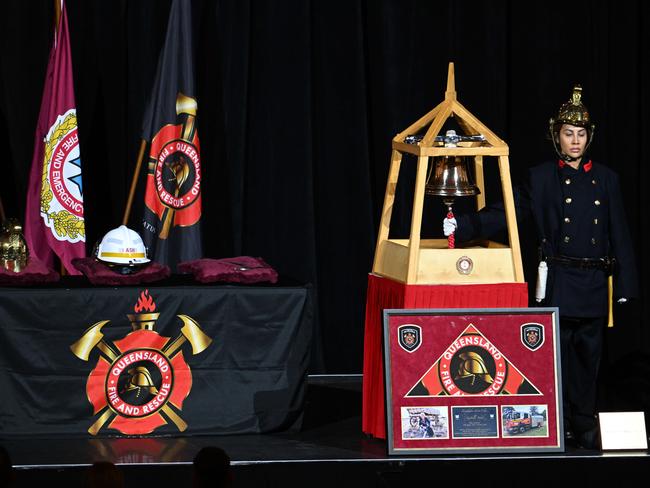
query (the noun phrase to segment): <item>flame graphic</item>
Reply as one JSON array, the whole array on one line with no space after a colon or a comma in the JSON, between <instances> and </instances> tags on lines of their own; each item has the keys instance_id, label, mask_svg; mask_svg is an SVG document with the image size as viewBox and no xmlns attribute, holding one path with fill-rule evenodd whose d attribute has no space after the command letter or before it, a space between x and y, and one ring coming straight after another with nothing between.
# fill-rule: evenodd
<instances>
[{"instance_id":1,"label":"flame graphic","mask_svg":"<svg viewBox=\"0 0 650 488\"><path fill-rule=\"evenodd\" d=\"M149 312L153 312L156 310L156 306L154 300L149 294L148 289L147 289L140 293L140 296L134 308L135 313L139 313L144 310Z\"/></svg>"}]
</instances>

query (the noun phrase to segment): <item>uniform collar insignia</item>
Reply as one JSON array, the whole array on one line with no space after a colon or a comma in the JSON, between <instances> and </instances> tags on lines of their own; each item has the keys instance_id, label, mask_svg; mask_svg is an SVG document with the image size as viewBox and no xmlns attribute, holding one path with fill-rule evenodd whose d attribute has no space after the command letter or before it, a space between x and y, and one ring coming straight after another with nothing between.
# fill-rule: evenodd
<instances>
[{"instance_id":1,"label":"uniform collar insignia","mask_svg":"<svg viewBox=\"0 0 650 488\"><path fill-rule=\"evenodd\" d=\"M582 165L581 166L585 173L586 173L592 170L593 164L591 160L588 161L588 162ZM558 165L560 168L564 168L567 164L566 162L562 160L558 160Z\"/></svg>"}]
</instances>

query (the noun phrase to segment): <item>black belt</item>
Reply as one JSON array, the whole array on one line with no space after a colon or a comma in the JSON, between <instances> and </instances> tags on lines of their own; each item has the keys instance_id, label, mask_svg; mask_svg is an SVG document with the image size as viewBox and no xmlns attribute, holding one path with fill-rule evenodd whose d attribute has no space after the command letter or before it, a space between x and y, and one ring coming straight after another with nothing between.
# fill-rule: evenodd
<instances>
[{"instance_id":1,"label":"black belt","mask_svg":"<svg viewBox=\"0 0 650 488\"><path fill-rule=\"evenodd\" d=\"M611 272L615 260L609 257L597 258L581 258L559 255L561 256L552 256L546 257L546 261L550 264L556 264L568 267L584 269L596 269Z\"/></svg>"}]
</instances>

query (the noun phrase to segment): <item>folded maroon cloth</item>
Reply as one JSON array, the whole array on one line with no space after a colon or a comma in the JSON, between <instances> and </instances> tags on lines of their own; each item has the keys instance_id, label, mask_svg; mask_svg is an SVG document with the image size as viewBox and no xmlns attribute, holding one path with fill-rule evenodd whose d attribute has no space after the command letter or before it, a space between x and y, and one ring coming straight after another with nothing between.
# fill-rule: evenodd
<instances>
[{"instance_id":1,"label":"folded maroon cloth","mask_svg":"<svg viewBox=\"0 0 650 488\"><path fill-rule=\"evenodd\" d=\"M278 279L278 273L267 263L261 257L239 256L238 257L215 259L206 258L180 263L177 267L178 273L191 273L197 281L204 283L215 282L217 281L224 282L250 284L264 282L276 283Z\"/></svg>"},{"instance_id":2,"label":"folded maroon cloth","mask_svg":"<svg viewBox=\"0 0 650 488\"><path fill-rule=\"evenodd\" d=\"M170 277L171 271L168 266L153 262L132 274L124 275L112 270L111 268L91 257L73 259L72 263L75 268L85 275L92 284L101 285L133 285L158 281Z\"/></svg>"},{"instance_id":3,"label":"folded maroon cloth","mask_svg":"<svg viewBox=\"0 0 650 488\"><path fill-rule=\"evenodd\" d=\"M57 282L60 278L59 273L50 269L42 262L34 257L30 257L26 267L18 274L0 267L0 285L9 286L28 286L36 284Z\"/></svg>"}]
</instances>

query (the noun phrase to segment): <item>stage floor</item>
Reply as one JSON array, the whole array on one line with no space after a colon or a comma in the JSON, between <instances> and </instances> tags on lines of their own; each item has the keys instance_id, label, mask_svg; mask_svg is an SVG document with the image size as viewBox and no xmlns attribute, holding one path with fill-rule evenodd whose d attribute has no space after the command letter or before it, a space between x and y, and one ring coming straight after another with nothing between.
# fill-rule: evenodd
<instances>
[{"instance_id":1,"label":"stage floor","mask_svg":"<svg viewBox=\"0 0 650 488\"><path fill-rule=\"evenodd\" d=\"M567 447L565 453L476 455L388 456L385 441L366 437L361 431L361 377L357 375L343 376L310 376L303 427L300 432L253 435L209 437L69 439L63 440L41 439L1 442L11 455L15 469L17 486L35 486L45 482L79 483L88 465L97 460L110 460L122 467L129 487L144 482L167 486L188 485L194 455L204 446L215 445L225 449L231 458L236 486L334 486L374 487L399 486L426 481L459 483L468 473L483 486L546 486L559 480L574 479L599 483L629 481L636 474L645 477L650 470L650 456L648 451L604 452Z\"/></svg>"}]
</instances>

